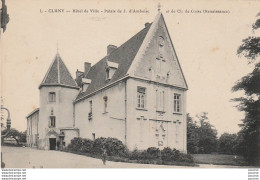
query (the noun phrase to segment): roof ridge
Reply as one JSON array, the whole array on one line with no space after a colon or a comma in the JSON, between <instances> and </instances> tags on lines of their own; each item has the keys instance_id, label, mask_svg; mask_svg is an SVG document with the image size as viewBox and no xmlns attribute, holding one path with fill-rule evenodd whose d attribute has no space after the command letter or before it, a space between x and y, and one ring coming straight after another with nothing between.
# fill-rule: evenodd
<instances>
[{"instance_id":1,"label":"roof ridge","mask_svg":"<svg viewBox=\"0 0 260 180\"><path fill-rule=\"evenodd\" d=\"M57 61L58 59L57 64L58 78L58 82L60 85L60 61L61 59L58 52L57 53L56 57L58 58Z\"/></svg>"},{"instance_id":2,"label":"roof ridge","mask_svg":"<svg viewBox=\"0 0 260 180\"><path fill-rule=\"evenodd\" d=\"M147 34L148 33L152 23L148 23L150 24L140 30L134 35L122 44L116 49L108 55L107 55L95 63L84 77L85 77L92 80L86 91L82 92L79 92L78 96L76 97L75 102L84 99L90 94L110 85L125 77L130 66L131 66L132 62L136 55ZM105 62L106 60L110 62L113 62L118 63L118 67L109 81L106 80L106 75L104 70Z\"/></svg>"},{"instance_id":3,"label":"roof ridge","mask_svg":"<svg viewBox=\"0 0 260 180\"><path fill-rule=\"evenodd\" d=\"M110 56L116 52L117 52L119 48L120 48L124 45L126 44L135 37L142 33L142 30L143 32L146 28L150 28L150 27L152 23L149 23L149 25L142 29L138 32L125 42L118 47L108 55L105 56L95 63L92 67L93 67L99 63L101 61ZM87 76L86 74L85 76Z\"/></svg>"}]
</instances>

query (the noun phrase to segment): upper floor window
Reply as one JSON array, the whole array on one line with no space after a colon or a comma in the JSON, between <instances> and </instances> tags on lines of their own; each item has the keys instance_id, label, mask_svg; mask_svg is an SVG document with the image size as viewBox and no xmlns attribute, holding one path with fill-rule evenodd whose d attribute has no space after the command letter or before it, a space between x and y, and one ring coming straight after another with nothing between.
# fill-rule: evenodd
<instances>
[{"instance_id":1,"label":"upper floor window","mask_svg":"<svg viewBox=\"0 0 260 180\"><path fill-rule=\"evenodd\" d=\"M174 112L181 112L181 95L179 94L174 94Z\"/></svg>"},{"instance_id":2,"label":"upper floor window","mask_svg":"<svg viewBox=\"0 0 260 180\"><path fill-rule=\"evenodd\" d=\"M140 108L144 109L146 104L145 105L146 101L146 88L142 87L137 87L137 108Z\"/></svg>"},{"instance_id":3,"label":"upper floor window","mask_svg":"<svg viewBox=\"0 0 260 180\"><path fill-rule=\"evenodd\" d=\"M156 90L156 103L157 111L165 111L165 92L160 90Z\"/></svg>"},{"instance_id":4,"label":"upper floor window","mask_svg":"<svg viewBox=\"0 0 260 180\"><path fill-rule=\"evenodd\" d=\"M92 100L90 100L89 103L89 109L88 120L92 120Z\"/></svg>"},{"instance_id":5,"label":"upper floor window","mask_svg":"<svg viewBox=\"0 0 260 180\"><path fill-rule=\"evenodd\" d=\"M109 97L105 96L103 97L104 103L104 113L108 112L107 111L108 99L108 98Z\"/></svg>"},{"instance_id":6,"label":"upper floor window","mask_svg":"<svg viewBox=\"0 0 260 180\"><path fill-rule=\"evenodd\" d=\"M51 116L50 119L50 127L56 127L56 120L55 116Z\"/></svg>"},{"instance_id":7,"label":"upper floor window","mask_svg":"<svg viewBox=\"0 0 260 180\"><path fill-rule=\"evenodd\" d=\"M92 100L90 100L89 103L89 112L92 113L92 108L93 104L92 106Z\"/></svg>"},{"instance_id":8,"label":"upper floor window","mask_svg":"<svg viewBox=\"0 0 260 180\"><path fill-rule=\"evenodd\" d=\"M49 92L49 102L55 102L56 100L56 93L54 92Z\"/></svg>"}]
</instances>

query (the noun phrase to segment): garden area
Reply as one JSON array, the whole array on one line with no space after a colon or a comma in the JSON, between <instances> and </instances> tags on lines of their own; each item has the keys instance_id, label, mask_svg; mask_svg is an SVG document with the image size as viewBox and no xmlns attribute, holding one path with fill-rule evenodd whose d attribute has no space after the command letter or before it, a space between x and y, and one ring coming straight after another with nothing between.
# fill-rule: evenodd
<instances>
[{"instance_id":1,"label":"garden area","mask_svg":"<svg viewBox=\"0 0 260 180\"><path fill-rule=\"evenodd\" d=\"M102 158L102 154L106 151L108 161L121 162L133 163L150 164L167 165L190 166L198 166L194 162L193 157L189 154L185 154L175 149L168 148L168 147L161 150L155 147L151 147L145 150L140 151L140 150L129 151L124 145L121 141L115 138L105 138L101 137L94 140L87 139L79 137L72 139L70 144L63 150L71 153L83 155L95 158Z\"/></svg>"}]
</instances>

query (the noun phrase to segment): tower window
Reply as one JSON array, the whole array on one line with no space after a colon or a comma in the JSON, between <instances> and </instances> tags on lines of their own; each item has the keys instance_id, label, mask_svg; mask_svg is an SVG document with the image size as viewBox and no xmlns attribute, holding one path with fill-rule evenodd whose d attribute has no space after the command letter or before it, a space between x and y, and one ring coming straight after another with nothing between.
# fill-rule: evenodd
<instances>
[{"instance_id":1,"label":"tower window","mask_svg":"<svg viewBox=\"0 0 260 180\"><path fill-rule=\"evenodd\" d=\"M56 100L56 93L54 92L49 92L49 102L55 102Z\"/></svg>"},{"instance_id":2,"label":"tower window","mask_svg":"<svg viewBox=\"0 0 260 180\"><path fill-rule=\"evenodd\" d=\"M56 127L56 120L55 116L51 116L50 119L50 127Z\"/></svg>"}]
</instances>

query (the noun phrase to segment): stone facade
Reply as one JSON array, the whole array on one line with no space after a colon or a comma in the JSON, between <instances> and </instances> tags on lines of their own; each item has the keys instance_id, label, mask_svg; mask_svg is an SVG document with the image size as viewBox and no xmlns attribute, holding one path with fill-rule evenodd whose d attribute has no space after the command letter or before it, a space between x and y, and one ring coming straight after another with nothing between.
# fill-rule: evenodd
<instances>
[{"instance_id":1,"label":"stone facade","mask_svg":"<svg viewBox=\"0 0 260 180\"><path fill-rule=\"evenodd\" d=\"M27 119L27 131L26 131L27 133L26 140L28 148L29 147L37 147L38 145L38 131L39 115L39 108L37 109L32 112L26 117Z\"/></svg>"},{"instance_id":2,"label":"stone facade","mask_svg":"<svg viewBox=\"0 0 260 180\"><path fill-rule=\"evenodd\" d=\"M75 82L72 78L65 65L58 54L56 56L39 88L40 90L40 108L38 128L39 139L38 140L38 148L45 149L58 149L61 142L66 146L73 137L79 137L93 139L100 137L113 137L122 141L130 150L139 149L146 149L149 147L157 147L161 149L165 147L175 148L183 152L187 151L186 134L186 92L188 88L176 54L169 34L162 14L159 12L153 23L146 23L145 28L139 32L124 44L119 47L113 45L109 45L107 55L93 66L89 63L85 62L84 73L77 70Z\"/></svg>"}]
</instances>

